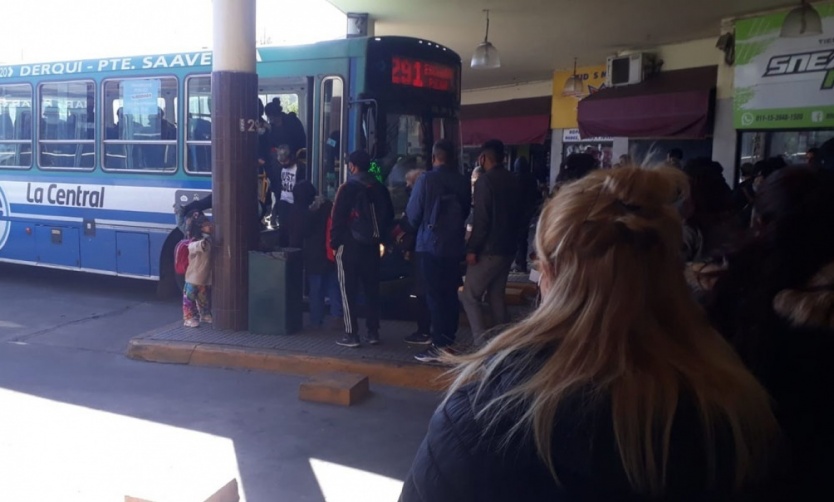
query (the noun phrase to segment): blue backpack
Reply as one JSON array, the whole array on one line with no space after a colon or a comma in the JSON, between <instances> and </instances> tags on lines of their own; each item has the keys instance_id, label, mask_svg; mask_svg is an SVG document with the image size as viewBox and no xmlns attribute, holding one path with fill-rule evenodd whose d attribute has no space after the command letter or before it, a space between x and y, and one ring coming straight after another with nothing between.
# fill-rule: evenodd
<instances>
[{"instance_id":1,"label":"blue backpack","mask_svg":"<svg viewBox=\"0 0 834 502\"><path fill-rule=\"evenodd\" d=\"M451 192L444 190L442 194L436 198L430 209L426 219L426 227L435 243L443 239L446 243L451 244L453 240L462 240L464 235L465 223L463 215L463 209L457 195Z\"/></svg>"}]
</instances>

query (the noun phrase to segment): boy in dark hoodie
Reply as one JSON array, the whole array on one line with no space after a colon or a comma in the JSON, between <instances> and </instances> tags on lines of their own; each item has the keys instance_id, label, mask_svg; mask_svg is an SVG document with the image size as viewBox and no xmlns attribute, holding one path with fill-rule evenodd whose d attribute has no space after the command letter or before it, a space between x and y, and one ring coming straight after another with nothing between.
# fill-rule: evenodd
<instances>
[{"instance_id":1,"label":"boy in dark hoodie","mask_svg":"<svg viewBox=\"0 0 834 502\"><path fill-rule=\"evenodd\" d=\"M304 264L307 278L311 328L316 329L326 325L325 298L329 298L331 322L326 324L341 325L342 310L341 305L341 296L336 271L335 256L327 241L328 229L332 208L332 203L324 197L318 196L315 187L305 179L294 186L294 196L298 212L294 214L303 232L303 247Z\"/></svg>"}]
</instances>

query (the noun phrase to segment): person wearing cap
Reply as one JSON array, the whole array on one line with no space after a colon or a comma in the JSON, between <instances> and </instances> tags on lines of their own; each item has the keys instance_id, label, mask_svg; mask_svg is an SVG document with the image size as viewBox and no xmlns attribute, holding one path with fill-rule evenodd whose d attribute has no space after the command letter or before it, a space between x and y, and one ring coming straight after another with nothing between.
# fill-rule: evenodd
<instances>
[{"instance_id":1,"label":"person wearing cap","mask_svg":"<svg viewBox=\"0 0 834 502\"><path fill-rule=\"evenodd\" d=\"M338 188L333 207L330 246L334 250L343 305L345 334L336 344L351 348L360 346L357 314L360 286L364 292L367 329L366 342L372 345L380 343L379 332L379 293L381 248L389 236L395 216L389 191L370 173L371 159L368 153L362 150L356 150L349 155L350 178Z\"/></svg>"}]
</instances>

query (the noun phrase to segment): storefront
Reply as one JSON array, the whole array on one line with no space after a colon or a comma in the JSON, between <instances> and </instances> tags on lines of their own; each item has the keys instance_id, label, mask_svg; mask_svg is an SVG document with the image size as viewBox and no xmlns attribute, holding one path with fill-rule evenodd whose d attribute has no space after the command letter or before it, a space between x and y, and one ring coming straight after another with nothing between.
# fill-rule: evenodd
<instances>
[{"instance_id":1,"label":"storefront","mask_svg":"<svg viewBox=\"0 0 834 502\"><path fill-rule=\"evenodd\" d=\"M804 163L806 152L810 149L834 144L834 2L812 3L806 15L809 19L802 19L786 11L737 21L735 25L736 41L736 56L734 78L734 125L738 132L737 145L737 169L742 163L755 162L779 155L789 164ZM820 21L818 31L816 23L817 15Z\"/></svg>"},{"instance_id":2,"label":"storefront","mask_svg":"<svg viewBox=\"0 0 834 502\"><path fill-rule=\"evenodd\" d=\"M535 172L541 174L548 162L548 147L551 104L551 96L544 96L473 105L463 105L461 111L461 126L464 168L468 170L474 167L480 147L485 142L491 139L499 139L507 146L507 160L510 166L520 156L527 158Z\"/></svg>"},{"instance_id":3,"label":"storefront","mask_svg":"<svg viewBox=\"0 0 834 502\"><path fill-rule=\"evenodd\" d=\"M637 84L600 90L579 102L578 109L578 127L582 137L596 137L603 136L628 138L628 151L639 162L649 159L660 162L670 149L676 148L683 151L684 159L699 157L711 157L717 71L716 65L657 73L647 76L645 80Z\"/></svg>"}]
</instances>

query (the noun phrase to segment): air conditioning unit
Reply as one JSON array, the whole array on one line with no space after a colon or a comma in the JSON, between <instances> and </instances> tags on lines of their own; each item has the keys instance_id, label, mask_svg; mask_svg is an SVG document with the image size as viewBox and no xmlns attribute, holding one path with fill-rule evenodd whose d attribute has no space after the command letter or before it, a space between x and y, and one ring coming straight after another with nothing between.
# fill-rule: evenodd
<instances>
[{"instance_id":1,"label":"air conditioning unit","mask_svg":"<svg viewBox=\"0 0 834 502\"><path fill-rule=\"evenodd\" d=\"M607 58L607 83L609 87L613 87L636 84L642 82L644 75L644 70L647 59L645 53L635 53L633 54L618 56L611 56Z\"/></svg>"}]
</instances>

